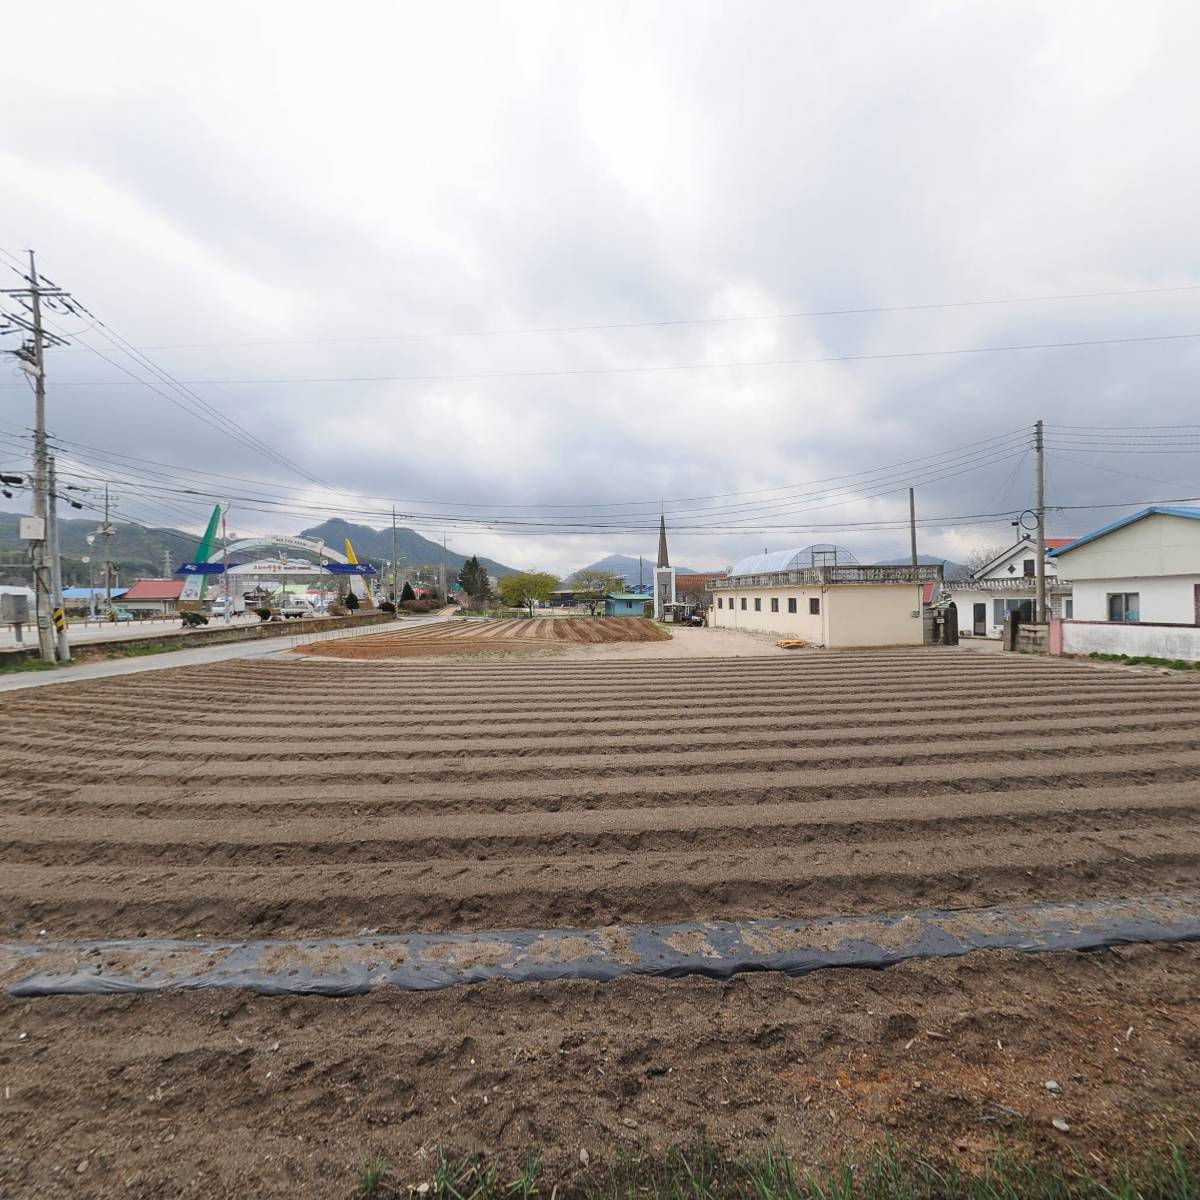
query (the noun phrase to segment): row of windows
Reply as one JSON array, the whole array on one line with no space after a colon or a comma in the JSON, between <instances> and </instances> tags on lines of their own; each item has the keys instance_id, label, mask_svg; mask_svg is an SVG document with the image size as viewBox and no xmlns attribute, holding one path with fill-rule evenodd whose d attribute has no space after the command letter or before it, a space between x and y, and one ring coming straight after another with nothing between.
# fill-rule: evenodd
<instances>
[{"instance_id":1,"label":"row of windows","mask_svg":"<svg viewBox=\"0 0 1200 1200\"><path fill-rule=\"evenodd\" d=\"M808 602L808 610L810 615L820 615L820 598L810 598ZM798 602L796 597L787 598L787 613L792 614L798 613ZM769 600L771 613L780 613L780 601L778 597L773 597ZM762 597L753 597L754 612L762 612ZM717 596L717 605L718 609L726 607L724 597ZM747 610L747 597L740 597L740 607L743 611ZM729 597L727 607L732 610L734 606L734 597Z\"/></svg>"}]
</instances>

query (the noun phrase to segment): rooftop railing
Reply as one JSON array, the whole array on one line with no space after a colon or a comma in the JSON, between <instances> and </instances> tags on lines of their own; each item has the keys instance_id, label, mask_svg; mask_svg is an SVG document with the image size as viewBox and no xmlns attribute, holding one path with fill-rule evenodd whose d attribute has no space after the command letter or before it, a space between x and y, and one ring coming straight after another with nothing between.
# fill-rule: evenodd
<instances>
[{"instance_id":1,"label":"rooftop railing","mask_svg":"<svg viewBox=\"0 0 1200 1200\"><path fill-rule=\"evenodd\" d=\"M943 564L933 564L877 566L849 565L813 567L750 575L734 576L708 582L705 587L708 591L758 587L818 586L838 584L890 584L940 582L943 577Z\"/></svg>"}]
</instances>

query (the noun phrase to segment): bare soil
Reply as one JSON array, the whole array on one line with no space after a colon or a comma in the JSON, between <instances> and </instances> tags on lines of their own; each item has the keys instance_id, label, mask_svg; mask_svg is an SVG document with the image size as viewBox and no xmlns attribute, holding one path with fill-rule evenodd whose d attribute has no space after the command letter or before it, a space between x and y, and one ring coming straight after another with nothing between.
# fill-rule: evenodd
<instances>
[{"instance_id":1,"label":"bare soil","mask_svg":"<svg viewBox=\"0 0 1200 1200\"><path fill-rule=\"evenodd\" d=\"M535 926L603 927L619 948L623 923L837 914L1195 891L1200 883L1200 681L1014 656L931 649L707 659L339 662L283 656L38 689L5 697L0 729L0 926L7 941L123 936L275 937ZM1042 1150L1119 1155L1196 1120L1200 1042L1199 949L1163 947L1085 955L984 954L875 972L831 971L811 977L466 987L431 995L378 993L350 1000L268 999L228 993L0 1001L0 1196L349 1196L357 1160L378 1148L420 1180L434 1142L514 1156L543 1144L555 1172L579 1171L578 1153L709 1136L732 1147L749 1138L777 1137L803 1164L859 1148L887 1134L970 1158L988 1149L997 1130ZM1055 1114L1071 1122L1069 1139L1049 1128Z\"/></svg>"},{"instance_id":2,"label":"bare soil","mask_svg":"<svg viewBox=\"0 0 1200 1200\"><path fill-rule=\"evenodd\" d=\"M637 643L669 641L671 635L652 622L640 617L563 618L476 620L464 618L351 639L320 642L298 648L294 653L343 660L382 660L555 650L571 646L596 646L614 643Z\"/></svg>"}]
</instances>

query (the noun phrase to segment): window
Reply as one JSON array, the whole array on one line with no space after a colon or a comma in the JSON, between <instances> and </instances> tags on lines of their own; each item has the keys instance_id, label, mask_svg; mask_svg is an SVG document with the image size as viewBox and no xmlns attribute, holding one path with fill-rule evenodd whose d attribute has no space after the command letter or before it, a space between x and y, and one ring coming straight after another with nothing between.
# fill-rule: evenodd
<instances>
[{"instance_id":1,"label":"window","mask_svg":"<svg viewBox=\"0 0 1200 1200\"><path fill-rule=\"evenodd\" d=\"M1026 577L1034 577L1036 574L1036 560L1031 558L1023 559L1023 575Z\"/></svg>"},{"instance_id":2,"label":"window","mask_svg":"<svg viewBox=\"0 0 1200 1200\"><path fill-rule=\"evenodd\" d=\"M744 611L747 607L747 601L744 596L740 598L740 608Z\"/></svg>"},{"instance_id":3,"label":"window","mask_svg":"<svg viewBox=\"0 0 1200 1200\"><path fill-rule=\"evenodd\" d=\"M820 598L810 598L809 603L809 615L820 615Z\"/></svg>"},{"instance_id":4,"label":"window","mask_svg":"<svg viewBox=\"0 0 1200 1200\"><path fill-rule=\"evenodd\" d=\"M1034 620L1033 609L1034 603L1032 599L993 599L993 623L997 625L1003 625L1009 613L1016 613L1021 622L1030 623Z\"/></svg>"},{"instance_id":5,"label":"window","mask_svg":"<svg viewBox=\"0 0 1200 1200\"><path fill-rule=\"evenodd\" d=\"M718 609L723 608L723 598L718 596L717 601L717 605Z\"/></svg>"},{"instance_id":6,"label":"window","mask_svg":"<svg viewBox=\"0 0 1200 1200\"><path fill-rule=\"evenodd\" d=\"M1064 610L1063 615L1064 619L1069 620L1073 619L1073 597L1067 597L1064 601Z\"/></svg>"},{"instance_id":7,"label":"window","mask_svg":"<svg viewBox=\"0 0 1200 1200\"><path fill-rule=\"evenodd\" d=\"M778 598L771 598L770 603L770 611L773 613L779 613L779 602Z\"/></svg>"},{"instance_id":8,"label":"window","mask_svg":"<svg viewBox=\"0 0 1200 1200\"><path fill-rule=\"evenodd\" d=\"M788 599L788 606L787 610L789 614L797 614L797 601L794 597Z\"/></svg>"},{"instance_id":9,"label":"window","mask_svg":"<svg viewBox=\"0 0 1200 1200\"><path fill-rule=\"evenodd\" d=\"M762 607L762 602L760 597L754 597L754 609L756 612L760 612Z\"/></svg>"},{"instance_id":10,"label":"window","mask_svg":"<svg viewBox=\"0 0 1200 1200\"><path fill-rule=\"evenodd\" d=\"M1108 620L1115 622L1139 622L1140 597L1138 593L1118 593L1108 595Z\"/></svg>"}]
</instances>

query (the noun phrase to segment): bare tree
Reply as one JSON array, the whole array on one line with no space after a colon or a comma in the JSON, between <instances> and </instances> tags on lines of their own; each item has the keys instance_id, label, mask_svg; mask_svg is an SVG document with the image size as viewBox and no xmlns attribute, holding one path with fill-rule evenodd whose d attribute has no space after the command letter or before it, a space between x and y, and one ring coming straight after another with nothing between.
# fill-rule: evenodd
<instances>
[{"instance_id":1,"label":"bare tree","mask_svg":"<svg viewBox=\"0 0 1200 1200\"><path fill-rule=\"evenodd\" d=\"M1007 547L995 544L982 544L977 546L966 555L964 564L972 575L978 571L1001 554Z\"/></svg>"}]
</instances>

